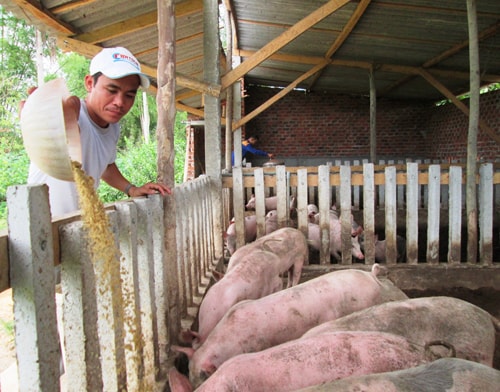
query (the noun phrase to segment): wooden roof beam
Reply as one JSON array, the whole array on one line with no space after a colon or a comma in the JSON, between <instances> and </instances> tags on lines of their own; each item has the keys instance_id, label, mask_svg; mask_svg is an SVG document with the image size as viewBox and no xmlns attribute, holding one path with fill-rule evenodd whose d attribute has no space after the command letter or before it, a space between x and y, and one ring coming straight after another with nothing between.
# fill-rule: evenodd
<instances>
[{"instance_id":1,"label":"wooden roof beam","mask_svg":"<svg viewBox=\"0 0 500 392\"><path fill-rule=\"evenodd\" d=\"M271 60L303 64L314 65L319 64L325 60L323 57L293 55L281 53L275 53L270 58ZM398 73L409 75L420 75L420 67L394 65L390 64L377 64L377 69L382 71ZM373 65L372 63L364 61L354 60L344 60L332 59L328 65L333 66L359 68L369 70ZM468 72L445 70L431 68L426 70L432 74L445 77L468 80L470 76ZM500 82L500 75L492 74L483 74L481 77L482 82L489 83L496 83ZM238 50L235 54L242 57L249 57L251 56L256 52L252 51Z\"/></svg>"},{"instance_id":2,"label":"wooden roof beam","mask_svg":"<svg viewBox=\"0 0 500 392\"><path fill-rule=\"evenodd\" d=\"M331 0L295 24L276 38L272 40L258 51L250 58L245 61L237 67L225 74L221 79L223 91L254 68L306 31L312 26L316 24L349 2L349 0Z\"/></svg>"},{"instance_id":3,"label":"wooden roof beam","mask_svg":"<svg viewBox=\"0 0 500 392\"><path fill-rule=\"evenodd\" d=\"M315 74L320 71L329 64L329 60L323 59L323 62L316 65L310 70L302 75L274 96L254 110L239 120L233 123L232 127L233 131L241 127L271 106L290 92L302 82Z\"/></svg>"},{"instance_id":4,"label":"wooden roof beam","mask_svg":"<svg viewBox=\"0 0 500 392\"><path fill-rule=\"evenodd\" d=\"M468 107L460 100L448 89L428 72L421 67L419 74L421 76L429 83L439 91L467 116L469 116L470 111ZM491 137L495 141L500 144L500 136L483 120L479 118L479 127Z\"/></svg>"},{"instance_id":5,"label":"wooden roof beam","mask_svg":"<svg viewBox=\"0 0 500 392\"><path fill-rule=\"evenodd\" d=\"M57 33L67 35L72 35L76 33L71 26L57 19L57 17L51 12L41 7L39 2L36 2L32 0L12 0L15 4L27 14L31 14L39 21L44 25L49 27L57 32Z\"/></svg>"},{"instance_id":6,"label":"wooden roof beam","mask_svg":"<svg viewBox=\"0 0 500 392\"><path fill-rule=\"evenodd\" d=\"M357 24L366 11L366 10L371 2L371 0L361 0L348 21L337 38L329 49L325 55L325 58L331 59L335 53L342 45L347 39L350 35L354 28ZM316 82L321 76L322 72L318 72L311 80L308 89L312 89Z\"/></svg>"},{"instance_id":7,"label":"wooden roof beam","mask_svg":"<svg viewBox=\"0 0 500 392\"><path fill-rule=\"evenodd\" d=\"M465 49L469 44L469 40L464 40L447 50L432 58L425 62L422 66L424 68L429 68ZM478 34L478 40L480 41L486 39L491 36L497 33L500 29L500 21L497 21L496 23L489 27L484 30ZM383 96L394 89L410 81L412 78L410 75L395 82L380 92L379 96ZM467 79L471 76L468 74Z\"/></svg>"},{"instance_id":8,"label":"wooden roof beam","mask_svg":"<svg viewBox=\"0 0 500 392\"><path fill-rule=\"evenodd\" d=\"M158 19L157 10L113 24L100 29L74 36L73 38L89 43L97 43L112 39L156 25ZM183 17L203 10L203 0L191 0L176 4L175 11L176 18Z\"/></svg>"}]
</instances>

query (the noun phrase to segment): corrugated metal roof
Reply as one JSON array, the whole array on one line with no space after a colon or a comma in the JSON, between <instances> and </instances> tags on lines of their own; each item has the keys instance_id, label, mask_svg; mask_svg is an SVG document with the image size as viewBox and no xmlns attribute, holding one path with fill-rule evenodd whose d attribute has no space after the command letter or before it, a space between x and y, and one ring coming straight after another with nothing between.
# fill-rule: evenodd
<instances>
[{"instance_id":1,"label":"corrugated metal roof","mask_svg":"<svg viewBox=\"0 0 500 392\"><path fill-rule=\"evenodd\" d=\"M436 87L417 74L424 68L443 86L456 96L469 89L469 62L467 2L463 0L446 0L437 2L429 0L398 1L394 0L375 1L309 0L223 0L231 9L236 28L235 55L241 55L242 61L250 60L273 40L281 47L262 62L258 62L245 76L246 84L286 87L300 78L317 64L327 59L332 62L313 76L297 84L300 88L358 95L369 95L368 69L373 68L378 96L399 99L438 100L444 97ZM89 56L95 47L120 45L129 48L150 71L154 84L158 59L158 29L156 23L156 0L138 0L127 2L116 0L50 0L40 1L0 0L2 6L43 30L81 42L83 46L70 45L72 49ZM176 70L181 76L203 81L203 0L198 0L176 1ZM500 2L496 0L476 1L480 54L480 67L484 84L495 81L500 82ZM328 3L342 6L282 47L280 36L294 33L296 25ZM195 110L202 106L201 92L190 90L177 83L177 101ZM221 76L225 66L221 63Z\"/></svg>"}]
</instances>

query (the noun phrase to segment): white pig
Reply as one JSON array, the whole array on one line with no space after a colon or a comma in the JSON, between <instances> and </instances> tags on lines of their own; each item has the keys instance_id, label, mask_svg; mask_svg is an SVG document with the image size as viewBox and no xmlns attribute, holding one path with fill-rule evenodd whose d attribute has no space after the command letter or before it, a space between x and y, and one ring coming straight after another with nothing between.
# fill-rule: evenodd
<instances>
[{"instance_id":1,"label":"white pig","mask_svg":"<svg viewBox=\"0 0 500 392\"><path fill-rule=\"evenodd\" d=\"M259 299L243 301L233 306L221 320L209 335L204 343L195 351L191 348L173 346L173 350L185 352L190 359L190 378L193 385L197 386L227 360L239 354L259 351L297 338L316 325L383 302L408 298L404 293L387 280L381 280L377 278L379 267L376 263L370 272L354 269L335 271Z\"/></svg>"},{"instance_id":2,"label":"white pig","mask_svg":"<svg viewBox=\"0 0 500 392\"><path fill-rule=\"evenodd\" d=\"M229 392L233 391L244 392L264 391L283 392L290 391L351 376L392 371L416 366L426 362L425 348L412 343L401 336L378 332L356 331L329 333L294 340L257 352L238 355L228 360L195 391L200 392Z\"/></svg>"},{"instance_id":3,"label":"white pig","mask_svg":"<svg viewBox=\"0 0 500 392\"><path fill-rule=\"evenodd\" d=\"M335 381L301 389L295 392L328 392L332 391L353 392L367 391L372 392L474 392L498 392L500 384L500 371L488 366L467 360L455 358L443 358L432 362L418 366L390 372L377 373L358 376L352 376ZM182 389L178 391L189 391L190 385L186 390Z\"/></svg>"},{"instance_id":4,"label":"white pig","mask_svg":"<svg viewBox=\"0 0 500 392\"><path fill-rule=\"evenodd\" d=\"M230 258L225 275L208 290L200 306L198 315L199 321L198 332L188 331L182 333L186 342L190 341L189 334L193 337L192 344L193 348L199 347L231 306L243 300L250 299L256 299L278 291L282 289L282 274L288 272L288 287L298 284L303 266L308 258L307 244L304 236L299 230L291 228L282 228L262 237L256 241L239 248Z\"/></svg>"}]
</instances>

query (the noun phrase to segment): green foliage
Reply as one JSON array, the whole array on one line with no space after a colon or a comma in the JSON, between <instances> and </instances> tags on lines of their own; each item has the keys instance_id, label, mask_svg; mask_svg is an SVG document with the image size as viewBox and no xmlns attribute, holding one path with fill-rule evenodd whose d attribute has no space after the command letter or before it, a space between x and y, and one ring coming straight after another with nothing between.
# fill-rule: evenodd
<instances>
[{"instance_id":1,"label":"green foliage","mask_svg":"<svg viewBox=\"0 0 500 392\"><path fill-rule=\"evenodd\" d=\"M36 68L32 56L35 36L33 27L27 26L25 22L17 19L0 7L0 121L0 131L10 131L15 130L20 133L17 119L18 115L19 102L25 97L28 87L33 85L36 78Z\"/></svg>"},{"instance_id":2,"label":"green foliage","mask_svg":"<svg viewBox=\"0 0 500 392\"><path fill-rule=\"evenodd\" d=\"M28 172L29 160L23 146L21 137L14 132L5 132L0 134L0 220L0 230L6 228L6 193L9 186L27 183L26 182Z\"/></svg>"},{"instance_id":3,"label":"green foliage","mask_svg":"<svg viewBox=\"0 0 500 392\"><path fill-rule=\"evenodd\" d=\"M124 176L133 184L141 185L150 182L155 182L157 177L156 160L157 155L156 148L156 143L145 143L135 144L129 139L125 139L126 148L118 153L116 164ZM126 197L122 192L111 187L107 184L101 181L98 192L103 202L111 202L122 199Z\"/></svg>"}]
</instances>

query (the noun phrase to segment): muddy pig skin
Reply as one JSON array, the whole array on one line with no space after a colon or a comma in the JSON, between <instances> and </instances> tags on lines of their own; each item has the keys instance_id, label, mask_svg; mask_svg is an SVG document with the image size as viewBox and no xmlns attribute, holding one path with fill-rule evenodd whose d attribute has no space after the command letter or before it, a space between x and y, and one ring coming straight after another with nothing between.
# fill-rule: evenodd
<instances>
[{"instance_id":1,"label":"muddy pig skin","mask_svg":"<svg viewBox=\"0 0 500 392\"><path fill-rule=\"evenodd\" d=\"M339 319L321 324L305 333L304 337L327 332L360 330L385 332L400 335L417 344L425 346L435 342L443 342L455 352L454 356L492 366L495 347L495 327L494 320L490 314L482 309L468 302L452 297L436 296L410 299L381 304L348 315Z\"/></svg>"},{"instance_id":2,"label":"muddy pig skin","mask_svg":"<svg viewBox=\"0 0 500 392\"><path fill-rule=\"evenodd\" d=\"M331 333L293 340L259 352L237 355L226 362L195 391L200 392L225 392L234 391L243 392L266 391L281 392L294 390L351 376L391 371L417 366L425 362L425 349L409 342L401 336L377 332L356 331Z\"/></svg>"},{"instance_id":3,"label":"muddy pig skin","mask_svg":"<svg viewBox=\"0 0 500 392\"><path fill-rule=\"evenodd\" d=\"M411 368L389 372L349 377L316 386L300 389L300 392L329 392L333 391L352 392L498 392L500 385L500 371L485 365L463 359L451 358L442 358L430 363Z\"/></svg>"},{"instance_id":4,"label":"muddy pig skin","mask_svg":"<svg viewBox=\"0 0 500 392\"><path fill-rule=\"evenodd\" d=\"M250 299L257 299L278 291L282 289L282 282L281 274L288 272L288 287L295 285L299 282L303 265L308 257L307 244L304 236L299 230L291 228L282 228L262 237L258 240L239 248L230 258L225 275L208 290L199 308L199 326L198 333L190 332L194 337L192 345L195 349L202 343L231 306L243 300Z\"/></svg>"},{"instance_id":5,"label":"muddy pig skin","mask_svg":"<svg viewBox=\"0 0 500 392\"><path fill-rule=\"evenodd\" d=\"M327 321L336 319L351 313L380 303L408 298L404 293L387 280L378 280L377 275L380 267L376 263L370 272L353 269L332 272L259 299L243 301L233 306L210 333L204 343L195 351L190 348L180 347L176 350L186 353L190 359L189 365L191 382L196 386L212 374L225 361L239 354L259 351L298 338L311 328Z\"/></svg>"}]
</instances>

